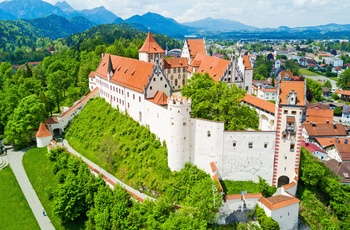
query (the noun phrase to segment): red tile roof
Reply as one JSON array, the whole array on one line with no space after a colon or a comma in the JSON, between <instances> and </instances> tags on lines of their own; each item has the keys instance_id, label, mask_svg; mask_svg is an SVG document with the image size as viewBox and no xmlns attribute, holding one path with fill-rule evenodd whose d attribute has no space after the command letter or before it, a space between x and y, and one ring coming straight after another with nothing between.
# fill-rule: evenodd
<instances>
[{"instance_id":1,"label":"red tile roof","mask_svg":"<svg viewBox=\"0 0 350 230\"><path fill-rule=\"evenodd\" d=\"M252 68L250 60L248 54L244 54L243 57L243 64L245 65L245 69L247 70L251 70Z\"/></svg>"},{"instance_id":2,"label":"red tile roof","mask_svg":"<svg viewBox=\"0 0 350 230\"><path fill-rule=\"evenodd\" d=\"M340 176L342 184L343 183L350 183L350 177L349 179L350 171L350 162L338 162L338 161L334 159L331 159L323 163L329 168L336 174Z\"/></svg>"},{"instance_id":3,"label":"red tile roof","mask_svg":"<svg viewBox=\"0 0 350 230\"><path fill-rule=\"evenodd\" d=\"M40 123L39 130L37 131L36 136L38 138L42 138L52 136L50 132L45 125L41 122Z\"/></svg>"},{"instance_id":4,"label":"red tile roof","mask_svg":"<svg viewBox=\"0 0 350 230\"><path fill-rule=\"evenodd\" d=\"M320 148L316 145L312 143L308 142L305 142L303 139L302 143L302 147L303 145L306 149L312 153L316 151L324 153L327 153L322 149Z\"/></svg>"},{"instance_id":5,"label":"red tile roof","mask_svg":"<svg viewBox=\"0 0 350 230\"><path fill-rule=\"evenodd\" d=\"M273 102L266 101L262 99L255 97L249 94L246 94L243 100L243 101L256 107L260 108L269 112L273 114L275 113L275 104L271 103Z\"/></svg>"},{"instance_id":6,"label":"red tile roof","mask_svg":"<svg viewBox=\"0 0 350 230\"><path fill-rule=\"evenodd\" d=\"M154 38L150 32L148 32L147 36L143 45L139 50L139 52L154 53L165 53L165 52L158 44L155 40Z\"/></svg>"},{"instance_id":7,"label":"red tile roof","mask_svg":"<svg viewBox=\"0 0 350 230\"><path fill-rule=\"evenodd\" d=\"M317 124L324 124L328 122L332 122L333 121L333 117L334 111L330 109L321 109L316 108L312 109L307 109L306 114L306 119L305 123L308 123L313 122Z\"/></svg>"},{"instance_id":8,"label":"red tile roof","mask_svg":"<svg viewBox=\"0 0 350 230\"><path fill-rule=\"evenodd\" d=\"M334 125L330 123L328 124L315 124L317 125L309 124L304 124L304 127L307 132L309 136L313 137L332 136L345 136L347 135L347 131L346 130L342 124L336 124Z\"/></svg>"},{"instance_id":9,"label":"red tile roof","mask_svg":"<svg viewBox=\"0 0 350 230\"><path fill-rule=\"evenodd\" d=\"M154 97L155 98L149 100L158 105L167 105L167 98L168 98L166 94L164 92L158 91L157 92Z\"/></svg>"},{"instance_id":10,"label":"red tile roof","mask_svg":"<svg viewBox=\"0 0 350 230\"><path fill-rule=\"evenodd\" d=\"M296 204L300 202L300 200L294 197L287 196L283 195L277 195L267 198L262 197L259 201L267 207L268 209L273 210L274 210L286 207L291 205Z\"/></svg>"},{"instance_id":11,"label":"red tile roof","mask_svg":"<svg viewBox=\"0 0 350 230\"><path fill-rule=\"evenodd\" d=\"M95 78L95 72L93 71L91 71L88 77L91 78Z\"/></svg>"},{"instance_id":12,"label":"red tile roof","mask_svg":"<svg viewBox=\"0 0 350 230\"><path fill-rule=\"evenodd\" d=\"M110 56L111 56L112 66L114 73L110 81L113 83L124 86L125 87L142 93L144 91L144 87L148 84L148 77L152 75L155 64L154 63L146 62L141 61L129 58L112 55L108 55L105 54L96 71L96 75L97 75L107 80L108 60Z\"/></svg>"},{"instance_id":13,"label":"red tile roof","mask_svg":"<svg viewBox=\"0 0 350 230\"><path fill-rule=\"evenodd\" d=\"M195 58L192 62L192 63L196 63L200 61L200 64L196 72L199 73L203 74L207 72L216 82L219 82L230 64L230 61L210 56L200 53L198 53L195 57Z\"/></svg>"},{"instance_id":14,"label":"red tile roof","mask_svg":"<svg viewBox=\"0 0 350 230\"><path fill-rule=\"evenodd\" d=\"M339 153L339 156L340 154L342 160L345 161L350 161L350 144L348 143L349 144L340 143L336 143L334 144Z\"/></svg>"},{"instance_id":15,"label":"red tile roof","mask_svg":"<svg viewBox=\"0 0 350 230\"><path fill-rule=\"evenodd\" d=\"M336 90L335 92L338 94L349 96L350 96L350 91L348 90Z\"/></svg>"},{"instance_id":16,"label":"red tile roof","mask_svg":"<svg viewBox=\"0 0 350 230\"><path fill-rule=\"evenodd\" d=\"M287 76L290 78L294 77L293 76L292 72L291 71L283 70L285 71L281 71L279 75L281 79L287 78Z\"/></svg>"},{"instance_id":17,"label":"red tile roof","mask_svg":"<svg viewBox=\"0 0 350 230\"><path fill-rule=\"evenodd\" d=\"M297 101L296 105L299 106L305 106L305 92L304 88L305 84L303 81L281 81L280 84L280 104L285 105L287 104L287 97L291 91L293 91L297 93Z\"/></svg>"},{"instance_id":18,"label":"red tile roof","mask_svg":"<svg viewBox=\"0 0 350 230\"><path fill-rule=\"evenodd\" d=\"M187 68L188 65L187 58L177 58L171 57L173 58L165 58L164 61L164 69L174 68L178 68L185 67Z\"/></svg>"},{"instance_id":19,"label":"red tile roof","mask_svg":"<svg viewBox=\"0 0 350 230\"><path fill-rule=\"evenodd\" d=\"M51 124L58 123L58 117L50 117L46 119L45 124Z\"/></svg>"},{"instance_id":20,"label":"red tile roof","mask_svg":"<svg viewBox=\"0 0 350 230\"><path fill-rule=\"evenodd\" d=\"M334 137L330 138L316 138L316 140L319 144L319 145L323 147L327 147L333 145L338 142L344 143L345 138L339 138Z\"/></svg>"},{"instance_id":21,"label":"red tile roof","mask_svg":"<svg viewBox=\"0 0 350 230\"><path fill-rule=\"evenodd\" d=\"M190 53L190 57L192 58L196 56L196 54L200 53L202 54L206 54L205 46L204 41L203 39L187 39L187 43L189 48Z\"/></svg>"}]
</instances>

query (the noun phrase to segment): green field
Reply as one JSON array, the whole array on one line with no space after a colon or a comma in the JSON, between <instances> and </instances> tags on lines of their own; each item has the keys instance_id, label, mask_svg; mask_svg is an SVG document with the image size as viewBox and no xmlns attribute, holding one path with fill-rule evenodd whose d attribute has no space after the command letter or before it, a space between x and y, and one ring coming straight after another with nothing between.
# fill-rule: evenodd
<instances>
[{"instance_id":1,"label":"green field","mask_svg":"<svg viewBox=\"0 0 350 230\"><path fill-rule=\"evenodd\" d=\"M320 76L321 74L310 71L307 69L300 68L299 71L299 75L315 76Z\"/></svg>"},{"instance_id":2,"label":"green field","mask_svg":"<svg viewBox=\"0 0 350 230\"><path fill-rule=\"evenodd\" d=\"M52 223L56 229L84 229L84 223L85 219L80 221L76 221L73 223L67 223L63 226L60 219L52 214L52 199L50 201L46 191L49 190L54 191L59 184L57 179L53 173L52 166L55 162L50 161L47 155L47 148L33 148L26 153L23 158L23 164L28 177L39 198L47 213Z\"/></svg>"},{"instance_id":3,"label":"green field","mask_svg":"<svg viewBox=\"0 0 350 230\"><path fill-rule=\"evenodd\" d=\"M0 217L0 229L5 230L28 229L32 230L40 228L31 210L13 173L11 167L7 167L0 171L0 208L1 212Z\"/></svg>"}]
</instances>

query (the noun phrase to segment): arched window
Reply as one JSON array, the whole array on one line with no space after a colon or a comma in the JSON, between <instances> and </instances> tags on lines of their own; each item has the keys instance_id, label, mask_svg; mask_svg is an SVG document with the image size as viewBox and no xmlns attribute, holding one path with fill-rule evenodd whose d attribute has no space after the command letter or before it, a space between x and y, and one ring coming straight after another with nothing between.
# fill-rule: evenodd
<instances>
[{"instance_id":1,"label":"arched window","mask_svg":"<svg viewBox=\"0 0 350 230\"><path fill-rule=\"evenodd\" d=\"M178 80L176 78L175 80L175 86L179 85L178 84Z\"/></svg>"}]
</instances>

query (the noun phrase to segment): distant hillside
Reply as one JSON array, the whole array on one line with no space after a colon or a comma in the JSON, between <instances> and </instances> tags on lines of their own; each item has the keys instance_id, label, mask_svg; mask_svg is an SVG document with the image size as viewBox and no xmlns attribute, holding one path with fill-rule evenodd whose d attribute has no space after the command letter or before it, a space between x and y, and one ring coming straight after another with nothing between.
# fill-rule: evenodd
<instances>
[{"instance_id":1,"label":"distant hillside","mask_svg":"<svg viewBox=\"0 0 350 230\"><path fill-rule=\"evenodd\" d=\"M125 20L126 23L143 25L144 27L148 28L153 32L154 32L167 35L171 37L181 38L185 35L186 35L192 32L190 31L194 31L194 29L190 27L181 24L170 18L167 18L158 14L157 14L149 12L145 14L140 16L141 15L136 15L129 18Z\"/></svg>"},{"instance_id":2,"label":"distant hillside","mask_svg":"<svg viewBox=\"0 0 350 230\"><path fill-rule=\"evenodd\" d=\"M214 19L210 17L204 19L196 21L191 22L183 23L182 24L187 26L205 29L207 30L218 31L223 30L232 31L236 31L245 30L249 31L257 29L257 27L249 26L233 20L221 19Z\"/></svg>"},{"instance_id":3,"label":"distant hillside","mask_svg":"<svg viewBox=\"0 0 350 230\"><path fill-rule=\"evenodd\" d=\"M75 18L67 19L63 17L55 15L49 15L49 16L41 18L29 20L28 21L31 25L39 30L42 34L42 36L51 38L52 39L63 38L67 37L72 34L85 31L90 28L94 26L94 24L85 18L80 16Z\"/></svg>"},{"instance_id":4,"label":"distant hillside","mask_svg":"<svg viewBox=\"0 0 350 230\"><path fill-rule=\"evenodd\" d=\"M5 1L0 3L0 9L2 10L8 14L12 15L17 19L31 19L43 17L52 14L54 14L62 16L66 16L66 14L58 7L51 5L51 4L41 0L12 0L10 1ZM7 19L4 14L0 14L0 19Z\"/></svg>"}]
</instances>

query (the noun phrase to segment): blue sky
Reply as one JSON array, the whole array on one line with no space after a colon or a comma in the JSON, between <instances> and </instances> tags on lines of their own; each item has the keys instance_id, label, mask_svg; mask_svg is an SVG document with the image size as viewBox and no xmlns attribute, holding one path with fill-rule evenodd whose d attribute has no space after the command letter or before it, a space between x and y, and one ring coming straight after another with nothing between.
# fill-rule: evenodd
<instances>
[{"instance_id":1,"label":"blue sky","mask_svg":"<svg viewBox=\"0 0 350 230\"><path fill-rule=\"evenodd\" d=\"M288 26L292 27L318 25L331 23L350 24L350 17L347 15L350 11L350 0L156 0L141 0L137 1L133 0L65 0L75 9L91 9L99 6L103 6L117 15L124 19L136 14L143 14L149 12L159 13L164 16L173 18L179 22L186 22L201 19L208 17L235 20L245 24L260 27L271 27ZM54 5L58 0L43 0Z\"/></svg>"}]
</instances>

